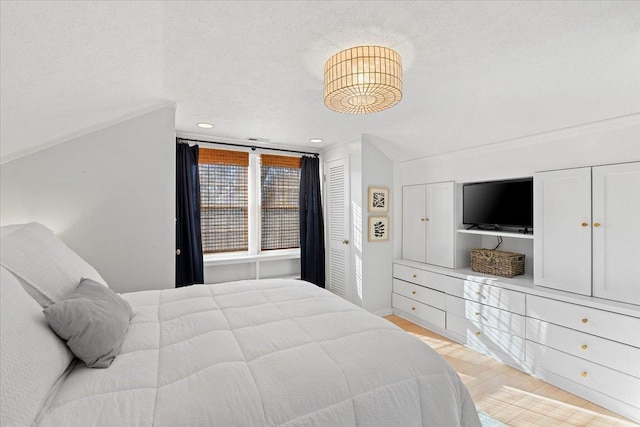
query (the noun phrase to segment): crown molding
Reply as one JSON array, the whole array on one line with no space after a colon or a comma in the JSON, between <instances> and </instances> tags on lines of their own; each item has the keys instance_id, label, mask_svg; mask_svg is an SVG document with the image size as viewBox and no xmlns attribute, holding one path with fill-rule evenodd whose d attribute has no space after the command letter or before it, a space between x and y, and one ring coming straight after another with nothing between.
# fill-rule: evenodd
<instances>
[{"instance_id":1,"label":"crown molding","mask_svg":"<svg viewBox=\"0 0 640 427\"><path fill-rule=\"evenodd\" d=\"M518 147L542 144L560 140L588 135L635 126L640 126L640 113L633 113L628 115L616 117L570 127L553 130L516 138L491 143L475 147L467 148L430 156L426 156L416 159L412 159L400 162L401 164L419 161L430 160L441 161L450 159L461 156L473 156Z\"/></svg>"},{"instance_id":2,"label":"crown molding","mask_svg":"<svg viewBox=\"0 0 640 427\"><path fill-rule=\"evenodd\" d=\"M4 164L22 157L27 156L46 149L98 131L163 108L171 108L176 109L177 105L174 101L162 100L133 110L121 115L78 130L43 142L39 144L16 152L10 155L1 157L0 164Z\"/></svg>"}]
</instances>

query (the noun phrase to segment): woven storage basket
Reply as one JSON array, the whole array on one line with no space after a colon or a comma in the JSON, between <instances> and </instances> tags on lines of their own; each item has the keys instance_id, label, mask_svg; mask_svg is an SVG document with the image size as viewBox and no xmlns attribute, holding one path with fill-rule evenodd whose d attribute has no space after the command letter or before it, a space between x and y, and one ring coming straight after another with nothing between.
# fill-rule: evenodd
<instances>
[{"instance_id":1,"label":"woven storage basket","mask_svg":"<svg viewBox=\"0 0 640 427\"><path fill-rule=\"evenodd\" d=\"M487 249L471 249L471 271L495 275L505 277L512 277L524 274L525 268L525 255L523 254Z\"/></svg>"}]
</instances>

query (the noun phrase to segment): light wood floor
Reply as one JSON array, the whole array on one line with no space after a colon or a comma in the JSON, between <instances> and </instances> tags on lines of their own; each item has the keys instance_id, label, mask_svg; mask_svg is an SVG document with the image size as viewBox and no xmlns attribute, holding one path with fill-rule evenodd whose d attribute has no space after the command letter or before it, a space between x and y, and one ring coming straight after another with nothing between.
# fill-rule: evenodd
<instances>
[{"instance_id":1,"label":"light wood floor","mask_svg":"<svg viewBox=\"0 0 640 427\"><path fill-rule=\"evenodd\" d=\"M601 407L501 363L401 318L391 314L385 318L425 342L445 358L459 374L469 391L478 409L509 426L587 426L591 427L630 426L639 426L625 418Z\"/></svg>"}]
</instances>

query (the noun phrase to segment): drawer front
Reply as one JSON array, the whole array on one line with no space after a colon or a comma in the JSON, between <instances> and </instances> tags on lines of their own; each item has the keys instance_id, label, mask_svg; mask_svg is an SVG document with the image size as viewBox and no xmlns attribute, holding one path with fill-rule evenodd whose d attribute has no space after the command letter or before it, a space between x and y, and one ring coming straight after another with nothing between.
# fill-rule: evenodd
<instances>
[{"instance_id":1,"label":"drawer front","mask_svg":"<svg viewBox=\"0 0 640 427\"><path fill-rule=\"evenodd\" d=\"M447 329L464 338L467 346L475 350L493 357L499 360L504 360L499 354L504 354L508 357L517 360L524 360L525 356L525 341L524 339L490 327L477 323L465 318L448 313L447 316Z\"/></svg>"},{"instance_id":2,"label":"drawer front","mask_svg":"<svg viewBox=\"0 0 640 427\"><path fill-rule=\"evenodd\" d=\"M468 319L474 322L494 328L517 336L523 338L525 337L525 317L520 315L479 303L447 295L446 300L446 311L460 317Z\"/></svg>"},{"instance_id":3,"label":"drawer front","mask_svg":"<svg viewBox=\"0 0 640 427\"><path fill-rule=\"evenodd\" d=\"M445 310L445 294L425 287L397 279L393 279L393 292L434 307Z\"/></svg>"},{"instance_id":4,"label":"drawer front","mask_svg":"<svg viewBox=\"0 0 640 427\"><path fill-rule=\"evenodd\" d=\"M561 376L589 388L624 402L635 407L640 407L640 379L600 365L527 340L526 345L526 354L527 360L534 365Z\"/></svg>"},{"instance_id":5,"label":"drawer front","mask_svg":"<svg viewBox=\"0 0 640 427\"><path fill-rule=\"evenodd\" d=\"M441 310L405 297L396 293L392 293L392 307L417 317L438 327L445 328L445 312Z\"/></svg>"},{"instance_id":6,"label":"drawer front","mask_svg":"<svg viewBox=\"0 0 640 427\"><path fill-rule=\"evenodd\" d=\"M527 316L572 329L634 346L640 348L640 318L637 318L578 305L530 295L527 295Z\"/></svg>"},{"instance_id":7,"label":"drawer front","mask_svg":"<svg viewBox=\"0 0 640 427\"><path fill-rule=\"evenodd\" d=\"M446 292L457 297L462 298L505 310L521 315L525 315L525 294L494 286L480 283L468 280L460 280L460 282L450 287Z\"/></svg>"},{"instance_id":8,"label":"drawer front","mask_svg":"<svg viewBox=\"0 0 640 427\"><path fill-rule=\"evenodd\" d=\"M459 279L444 275L398 264L394 264L393 271L394 277L405 281L417 284L443 292L446 292L447 288L453 283L458 282L462 282L462 279Z\"/></svg>"},{"instance_id":9,"label":"drawer front","mask_svg":"<svg viewBox=\"0 0 640 427\"><path fill-rule=\"evenodd\" d=\"M530 340L599 364L640 378L640 349L613 341L545 322L532 318L527 318L526 325L526 338Z\"/></svg>"}]
</instances>

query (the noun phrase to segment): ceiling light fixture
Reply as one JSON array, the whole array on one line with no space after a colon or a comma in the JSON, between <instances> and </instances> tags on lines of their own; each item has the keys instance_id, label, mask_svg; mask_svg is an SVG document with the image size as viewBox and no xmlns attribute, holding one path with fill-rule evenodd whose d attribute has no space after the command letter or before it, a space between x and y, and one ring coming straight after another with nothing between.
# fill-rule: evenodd
<instances>
[{"instance_id":1,"label":"ceiling light fixture","mask_svg":"<svg viewBox=\"0 0 640 427\"><path fill-rule=\"evenodd\" d=\"M334 55L326 62L324 72L324 102L327 107L337 112L353 114L366 114L381 111L391 107L399 102L402 97L402 65L400 55L394 50L379 46L359 46L344 50Z\"/></svg>"},{"instance_id":2,"label":"ceiling light fixture","mask_svg":"<svg viewBox=\"0 0 640 427\"><path fill-rule=\"evenodd\" d=\"M203 122L199 122L201 123L197 123L197 126L201 128L208 129L212 128L215 126L209 123Z\"/></svg>"},{"instance_id":3,"label":"ceiling light fixture","mask_svg":"<svg viewBox=\"0 0 640 427\"><path fill-rule=\"evenodd\" d=\"M321 138L311 138L309 141L312 143L322 143L323 141L323 139Z\"/></svg>"}]
</instances>

